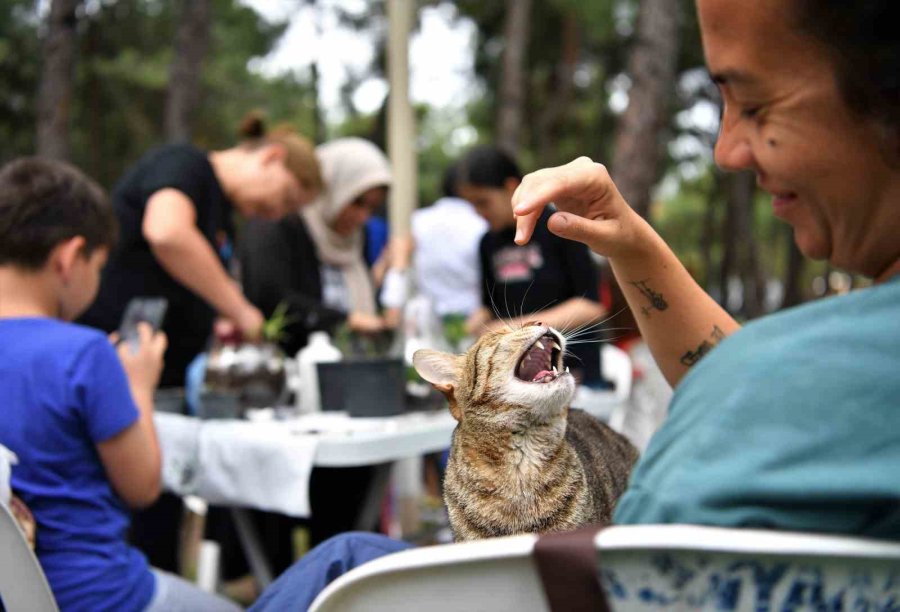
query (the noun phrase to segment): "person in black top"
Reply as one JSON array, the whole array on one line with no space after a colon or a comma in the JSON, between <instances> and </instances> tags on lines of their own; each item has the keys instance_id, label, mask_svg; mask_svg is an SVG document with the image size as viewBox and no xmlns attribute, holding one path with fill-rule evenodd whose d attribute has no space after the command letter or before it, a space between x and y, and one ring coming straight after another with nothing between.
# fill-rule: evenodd
<instances>
[{"instance_id":1,"label":"person in black top","mask_svg":"<svg viewBox=\"0 0 900 612\"><path fill-rule=\"evenodd\" d=\"M130 298L141 296L162 296L169 302L163 328L169 341L159 387L183 387L189 362L206 347L217 313L249 340L259 337L264 319L262 313L245 298L226 270L227 252L233 237L232 218L234 210L246 217L279 218L314 200L323 186L313 144L286 127L266 133L261 118L250 114L241 126L242 144L226 150L207 152L186 144L165 145L147 153L120 179L111 196L120 227L120 238L104 271L97 299L79 322L110 332L117 328ZM180 498L165 492L153 506L134 514L130 541L144 552L154 567L177 573L177 540L182 506Z\"/></svg>"},{"instance_id":2,"label":"person in black top","mask_svg":"<svg viewBox=\"0 0 900 612\"><path fill-rule=\"evenodd\" d=\"M469 334L479 335L490 329L510 325L514 327L530 321L539 321L562 331L579 329L600 322L606 311L599 301L599 274L586 245L562 239L550 233L541 222L531 242L525 247L515 245L515 219L511 210L511 198L523 177L514 159L497 147L479 146L469 151L460 162L458 172L459 190L462 197L472 203L477 211L490 225L480 244L480 257L482 276L482 307L467 320ZM589 385L602 384L599 344L583 341L597 339L596 331L578 336L579 343L570 345L565 362L579 381Z\"/></svg>"},{"instance_id":3,"label":"person in black top","mask_svg":"<svg viewBox=\"0 0 900 612\"><path fill-rule=\"evenodd\" d=\"M80 322L110 332L117 328L129 299L139 296L164 296L169 303L163 329L170 340L160 387L184 387L186 366L204 348L211 333L216 314L232 322L246 339L258 338L264 319L260 311L247 300L227 273L224 263L233 233L231 220L233 208L245 217L279 218L312 201L321 189L321 178L312 143L285 128L265 135L260 118L251 115L242 128L245 143L227 150L207 152L185 144L166 145L148 152L124 175L111 194L121 230L120 240L105 269L98 298Z\"/></svg>"}]
</instances>

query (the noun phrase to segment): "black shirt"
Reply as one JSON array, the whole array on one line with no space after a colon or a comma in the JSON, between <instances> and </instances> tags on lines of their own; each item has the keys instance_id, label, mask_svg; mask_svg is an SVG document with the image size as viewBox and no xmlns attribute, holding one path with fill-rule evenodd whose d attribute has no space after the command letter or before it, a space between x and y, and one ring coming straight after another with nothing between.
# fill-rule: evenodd
<instances>
[{"instance_id":1,"label":"black shirt","mask_svg":"<svg viewBox=\"0 0 900 612\"><path fill-rule=\"evenodd\" d=\"M489 231L480 241L480 256L483 280L482 303L502 319L526 315L552 307L574 297L580 297L599 302L599 274L588 249L584 244L560 238L547 229L546 222L552 212L546 209L537 224L532 238L526 246L519 246L514 243L515 226L496 232ZM581 372L584 381L589 383L601 380L599 343L577 343L567 350L573 354L565 359L573 373ZM578 338L579 341L597 339L595 332Z\"/></svg>"},{"instance_id":2,"label":"black shirt","mask_svg":"<svg viewBox=\"0 0 900 612\"><path fill-rule=\"evenodd\" d=\"M292 213L278 221L248 220L242 230L238 253L241 267L241 280L245 296L269 318L281 301L287 305L287 324L281 346L288 355L293 355L307 344L309 331L322 330L333 332L335 327L346 319L347 313L324 305L321 272L315 246L301 217Z\"/></svg>"},{"instance_id":3,"label":"black shirt","mask_svg":"<svg viewBox=\"0 0 900 612\"><path fill-rule=\"evenodd\" d=\"M169 302L163 329L169 338L160 387L184 386L186 367L193 358L204 349L210 335L215 312L208 304L169 275L156 260L142 232L142 224L147 202L155 192L172 187L187 196L195 207L197 227L216 252L221 252L233 233L231 223L232 206L224 193L205 152L188 145L168 145L149 151L126 173L112 191L112 200L120 225L119 241L104 270L97 299L80 321L108 332L117 329L129 300L134 297L153 296L165 297Z\"/></svg>"}]
</instances>

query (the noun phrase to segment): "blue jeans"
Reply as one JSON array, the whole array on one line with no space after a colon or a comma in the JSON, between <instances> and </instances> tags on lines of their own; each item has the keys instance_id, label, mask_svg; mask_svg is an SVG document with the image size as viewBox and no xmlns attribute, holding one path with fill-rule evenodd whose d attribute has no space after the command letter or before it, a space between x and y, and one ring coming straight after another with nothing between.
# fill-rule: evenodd
<instances>
[{"instance_id":1,"label":"blue jeans","mask_svg":"<svg viewBox=\"0 0 900 612\"><path fill-rule=\"evenodd\" d=\"M243 609L235 603L221 596L203 591L195 585L180 577L152 567L156 582L154 595L144 612L193 612L199 610L206 612L239 612Z\"/></svg>"},{"instance_id":2,"label":"blue jeans","mask_svg":"<svg viewBox=\"0 0 900 612\"><path fill-rule=\"evenodd\" d=\"M303 557L286 571L266 589L250 609L250 612L261 612L306 611L318 594L331 582L350 570L371 560L413 547L408 543L392 539L379 534L360 532L347 532L331 538L323 542Z\"/></svg>"}]
</instances>

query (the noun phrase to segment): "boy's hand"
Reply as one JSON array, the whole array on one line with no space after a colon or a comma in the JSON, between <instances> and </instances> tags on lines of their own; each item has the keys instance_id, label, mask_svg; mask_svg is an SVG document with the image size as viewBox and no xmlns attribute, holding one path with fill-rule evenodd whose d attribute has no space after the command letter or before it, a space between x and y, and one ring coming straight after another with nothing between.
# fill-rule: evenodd
<instances>
[{"instance_id":1,"label":"boy's hand","mask_svg":"<svg viewBox=\"0 0 900 612\"><path fill-rule=\"evenodd\" d=\"M142 394L151 397L158 384L163 366L163 356L167 347L167 336L162 332L154 332L152 326L145 322L141 322L137 326L139 343L136 352L129 343L119 342L117 346L117 351L134 394ZM115 343L118 335L113 334L110 339Z\"/></svg>"},{"instance_id":2,"label":"boy's hand","mask_svg":"<svg viewBox=\"0 0 900 612\"><path fill-rule=\"evenodd\" d=\"M549 218L547 226L555 235L584 243L596 253L612 257L626 255L638 246L638 236L644 224L639 216L623 199L604 166L586 157L581 157L563 166L539 170L525 176L512 198L513 211L517 218L516 244L527 243L545 206L552 202L559 211Z\"/></svg>"}]
</instances>

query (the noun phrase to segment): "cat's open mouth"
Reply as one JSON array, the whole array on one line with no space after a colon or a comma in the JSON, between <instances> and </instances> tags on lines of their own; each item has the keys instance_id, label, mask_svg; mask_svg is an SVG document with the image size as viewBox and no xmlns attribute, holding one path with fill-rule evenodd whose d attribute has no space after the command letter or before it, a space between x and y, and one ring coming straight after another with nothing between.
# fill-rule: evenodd
<instances>
[{"instance_id":1,"label":"cat's open mouth","mask_svg":"<svg viewBox=\"0 0 900 612\"><path fill-rule=\"evenodd\" d=\"M565 372L560 371L562 367L562 350L557 336L551 332L547 332L533 343L525 352L516 367L515 376L519 379L527 382L544 383L552 382Z\"/></svg>"}]
</instances>

